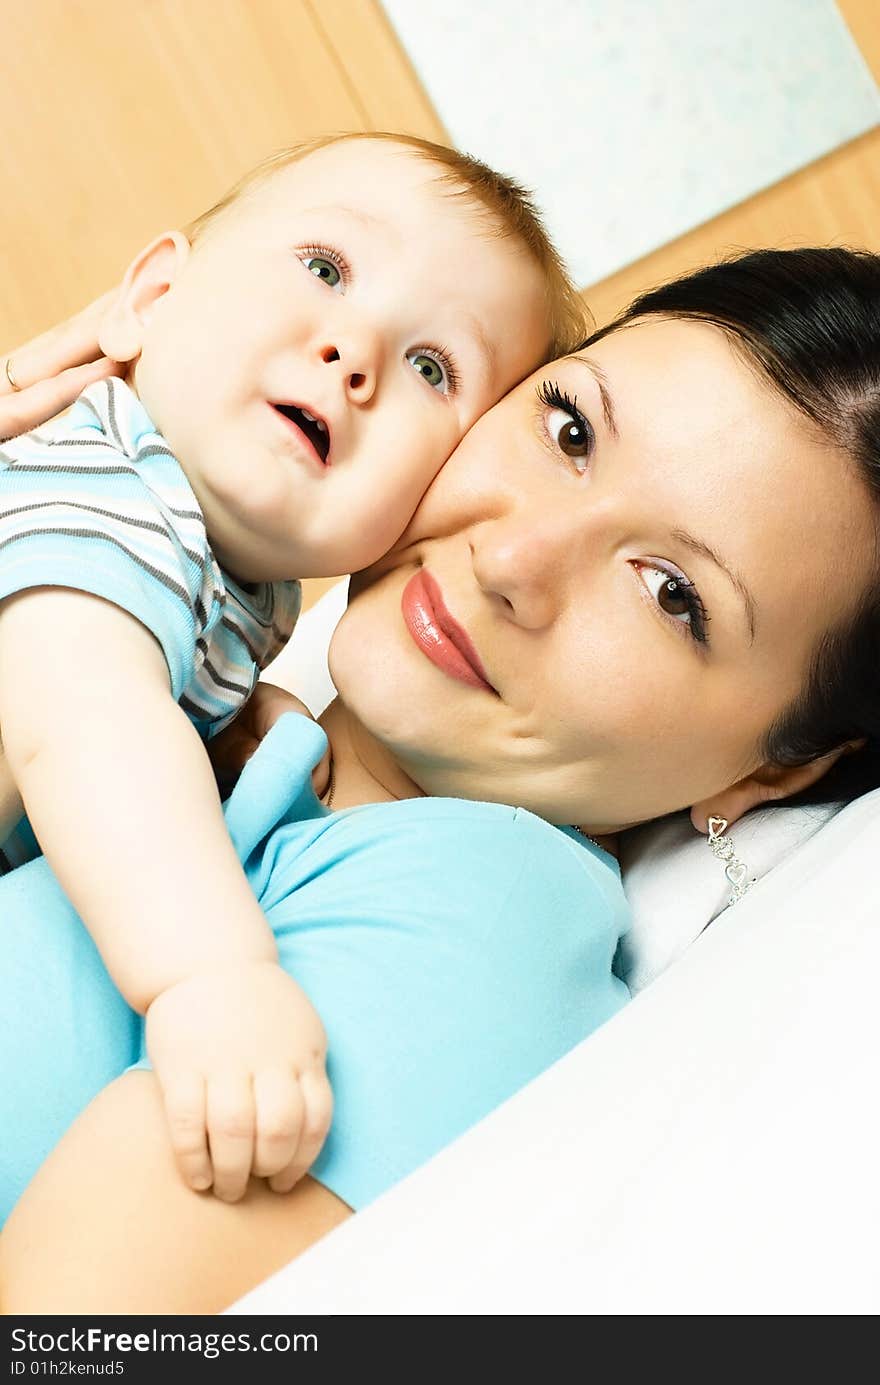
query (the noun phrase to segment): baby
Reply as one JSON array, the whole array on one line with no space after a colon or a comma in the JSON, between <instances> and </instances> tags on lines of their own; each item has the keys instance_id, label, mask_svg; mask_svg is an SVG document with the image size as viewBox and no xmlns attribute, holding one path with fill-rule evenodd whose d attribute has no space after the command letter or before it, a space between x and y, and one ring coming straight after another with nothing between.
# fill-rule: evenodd
<instances>
[{"instance_id":1,"label":"baby","mask_svg":"<svg viewBox=\"0 0 880 1385\"><path fill-rule=\"evenodd\" d=\"M318 1154L331 1117L323 1027L303 992L277 964L275 943L231 847L204 743L235 716L293 629L299 608L298 578L346 573L375 561L398 538L435 473L476 418L542 362L574 347L585 332L579 303L526 197L513 183L466 156L406 137L369 135L320 140L267 161L188 231L160 234L133 262L102 324L99 347L112 360L129 363L125 379L91 384L57 434L28 433L0 447L0 805L19 792L35 835L128 1002L147 1017L147 1046L162 1091L174 1154L189 1185L235 1199L253 1172L279 1191L290 1189ZM22 808L17 798L0 827L9 865L15 862L28 826L9 833Z\"/></svg>"}]
</instances>

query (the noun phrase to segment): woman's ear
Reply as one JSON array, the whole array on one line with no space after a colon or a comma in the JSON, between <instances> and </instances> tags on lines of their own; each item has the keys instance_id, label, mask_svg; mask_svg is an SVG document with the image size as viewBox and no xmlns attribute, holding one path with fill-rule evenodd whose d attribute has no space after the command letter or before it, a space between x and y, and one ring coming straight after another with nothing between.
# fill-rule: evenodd
<instances>
[{"instance_id":1,"label":"woman's ear","mask_svg":"<svg viewBox=\"0 0 880 1385\"><path fill-rule=\"evenodd\" d=\"M167 293L186 262L190 251L190 243L180 231L171 231L159 236L141 251L128 268L118 292L100 324L98 340L102 353L114 362L133 362L141 353L145 325L155 304Z\"/></svg>"},{"instance_id":2,"label":"woman's ear","mask_svg":"<svg viewBox=\"0 0 880 1385\"><path fill-rule=\"evenodd\" d=\"M708 834L708 816L724 818L731 825L752 808L761 804L790 797L810 787L824 776L842 755L860 748L864 741L845 744L805 765L794 767L783 767L766 764L732 786L693 806L691 810L691 820L698 832Z\"/></svg>"}]
</instances>

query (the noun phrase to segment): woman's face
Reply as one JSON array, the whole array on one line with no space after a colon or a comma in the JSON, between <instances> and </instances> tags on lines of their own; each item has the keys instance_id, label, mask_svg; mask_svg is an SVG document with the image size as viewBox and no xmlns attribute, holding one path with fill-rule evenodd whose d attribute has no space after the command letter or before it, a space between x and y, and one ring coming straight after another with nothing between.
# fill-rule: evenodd
<instances>
[{"instance_id":1,"label":"woman's face","mask_svg":"<svg viewBox=\"0 0 880 1385\"><path fill-rule=\"evenodd\" d=\"M694 322L651 319L617 332L584 352L542 369L476 423L436 479L396 549L355 581L357 596L333 639L330 670L347 705L425 792L521 804L554 822L582 822L593 831L611 831L705 800L759 768L761 736L800 689L820 634L852 610L873 563L874 531L870 503L854 467L768 386L719 329Z\"/></svg>"}]
</instances>

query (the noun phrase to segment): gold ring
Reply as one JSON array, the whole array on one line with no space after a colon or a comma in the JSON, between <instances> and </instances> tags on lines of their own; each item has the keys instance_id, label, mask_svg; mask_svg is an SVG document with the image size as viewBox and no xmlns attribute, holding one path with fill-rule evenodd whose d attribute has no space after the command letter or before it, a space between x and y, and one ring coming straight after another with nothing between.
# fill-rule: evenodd
<instances>
[{"instance_id":1,"label":"gold ring","mask_svg":"<svg viewBox=\"0 0 880 1385\"><path fill-rule=\"evenodd\" d=\"M11 358L7 357L5 361L5 373L10 386L14 392L18 392L21 388L14 376L12 368Z\"/></svg>"}]
</instances>

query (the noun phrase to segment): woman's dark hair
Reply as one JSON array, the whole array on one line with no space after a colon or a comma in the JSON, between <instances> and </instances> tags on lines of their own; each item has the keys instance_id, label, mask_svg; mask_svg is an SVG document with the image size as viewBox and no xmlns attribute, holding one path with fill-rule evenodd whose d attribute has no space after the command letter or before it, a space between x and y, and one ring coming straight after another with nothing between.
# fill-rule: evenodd
<instances>
[{"instance_id":1,"label":"woman's dark hair","mask_svg":"<svg viewBox=\"0 0 880 1385\"><path fill-rule=\"evenodd\" d=\"M876 506L880 532L880 255L840 248L756 251L697 271L639 296L617 319L591 336L587 345L648 315L700 320L720 327L749 361L834 444L852 457ZM847 743L864 740L864 747L840 758L822 780L786 802L844 802L880 785L880 560L856 610L843 624L826 632L816 649L804 689L766 732L761 750L764 759L786 767L804 764Z\"/></svg>"}]
</instances>

